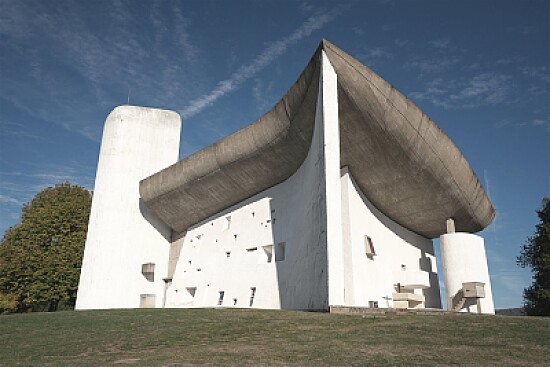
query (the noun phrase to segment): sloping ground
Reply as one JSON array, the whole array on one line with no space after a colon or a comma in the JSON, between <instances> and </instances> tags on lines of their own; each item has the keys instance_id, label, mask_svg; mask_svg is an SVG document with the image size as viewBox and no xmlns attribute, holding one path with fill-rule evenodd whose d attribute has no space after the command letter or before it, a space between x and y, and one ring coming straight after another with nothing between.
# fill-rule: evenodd
<instances>
[{"instance_id":1,"label":"sloping ground","mask_svg":"<svg viewBox=\"0 0 550 367\"><path fill-rule=\"evenodd\" d=\"M538 366L549 365L548 348L550 337L550 318L435 315L387 315L366 317L323 313L226 309L167 310L140 310L68 312L0 316L0 366L100 366L104 365L169 366L213 365L236 366L246 365L255 366L307 366L396 365L437 366L460 365Z\"/></svg>"}]
</instances>

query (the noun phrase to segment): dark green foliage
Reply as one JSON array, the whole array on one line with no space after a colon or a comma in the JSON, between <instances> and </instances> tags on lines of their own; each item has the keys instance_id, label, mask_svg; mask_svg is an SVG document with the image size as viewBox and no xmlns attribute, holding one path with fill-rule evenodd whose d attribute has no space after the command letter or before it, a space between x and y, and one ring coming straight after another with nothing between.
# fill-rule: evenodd
<instances>
[{"instance_id":1,"label":"dark green foliage","mask_svg":"<svg viewBox=\"0 0 550 367\"><path fill-rule=\"evenodd\" d=\"M526 243L522 246L521 254L518 258L518 264L523 267L532 267L534 284L524 290L525 309L528 315L539 315L550 316L550 198L544 198L542 204L542 209L537 211L540 223L536 225L535 235L529 238Z\"/></svg>"},{"instance_id":2,"label":"dark green foliage","mask_svg":"<svg viewBox=\"0 0 550 367\"><path fill-rule=\"evenodd\" d=\"M80 186L64 183L51 188L46 188L35 196L32 201L24 205L22 211L21 223L10 228L5 233L0 244L0 312L57 310L60 304L65 308L72 308L76 299L76 295L91 203L91 193Z\"/></svg>"}]
</instances>

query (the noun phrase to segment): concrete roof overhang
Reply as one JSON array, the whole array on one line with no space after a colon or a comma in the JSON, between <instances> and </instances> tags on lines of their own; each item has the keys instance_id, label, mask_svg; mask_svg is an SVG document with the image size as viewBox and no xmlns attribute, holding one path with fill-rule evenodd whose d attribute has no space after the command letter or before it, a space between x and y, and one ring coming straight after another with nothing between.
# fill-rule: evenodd
<instances>
[{"instance_id":1,"label":"concrete roof overhang","mask_svg":"<svg viewBox=\"0 0 550 367\"><path fill-rule=\"evenodd\" d=\"M446 232L446 218L453 218L458 231L476 232L488 226L495 216L495 212L475 173L459 150L441 130L417 107L401 93L363 64L324 39L297 81L274 107L254 123L140 182L140 194L146 206L175 231L180 232L210 216L287 179L297 170L307 156L313 133L321 60L321 51L324 50L337 74L341 148L341 166L347 166L364 195L386 216L405 227L428 238L434 238Z\"/></svg>"}]
</instances>

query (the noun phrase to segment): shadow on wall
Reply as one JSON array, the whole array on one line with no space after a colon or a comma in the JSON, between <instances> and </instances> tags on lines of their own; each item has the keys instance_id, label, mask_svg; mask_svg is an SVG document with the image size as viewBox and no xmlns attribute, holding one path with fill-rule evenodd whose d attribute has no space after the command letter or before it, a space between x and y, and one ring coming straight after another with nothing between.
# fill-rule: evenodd
<instances>
[{"instance_id":1,"label":"shadow on wall","mask_svg":"<svg viewBox=\"0 0 550 367\"><path fill-rule=\"evenodd\" d=\"M429 273L429 278L430 288L422 290L426 300L425 303L425 308L442 308L441 295L439 285L438 273L434 272L433 269L431 259L426 256L426 252L423 250L421 250L421 257L419 260L419 267L421 271L425 271Z\"/></svg>"},{"instance_id":2,"label":"shadow on wall","mask_svg":"<svg viewBox=\"0 0 550 367\"><path fill-rule=\"evenodd\" d=\"M139 198L139 208L140 212L144 219L148 221L170 244L171 240L171 236L172 232L170 228L159 219L150 209L146 207L141 198Z\"/></svg>"},{"instance_id":3,"label":"shadow on wall","mask_svg":"<svg viewBox=\"0 0 550 367\"><path fill-rule=\"evenodd\" d=\"M312 311L328 311L328 280L326 270L327 259L326 248L325 231L321 228L323 217L324 202L322 197L317 197L312 205L303 205L295 211L282 210L287 206L281 199L281 206L275 204L274 199L270 201L274 256L279 290L279 301L281 309L307 310ZM290 195L289 200L293 200L293 195ZM279 216L279 212L284 215Z\"/></svg>"},{"instance_id":4,"label":"shadow on wall","mask_svg":"<svg viewBox=\"0 0 550 367\"><path fill-rule=\"evenodd\" d=\"M365 205L376 218L381 223L404 241L417 248L421 253L419 260L419 270L428 272L429 276L430 287L422 291L426 300L425 307L430 308L442 308L438 274L434 271L431 259L426 256L426 252L435 257L432 240L428 246L420 246L417 241L419 237L424 238L424 237L408 230L392 220L382 213L368 200L355 181L353 175L350 170L350 178L353 186L360 196Z\"/></svg>"}]
</instances>

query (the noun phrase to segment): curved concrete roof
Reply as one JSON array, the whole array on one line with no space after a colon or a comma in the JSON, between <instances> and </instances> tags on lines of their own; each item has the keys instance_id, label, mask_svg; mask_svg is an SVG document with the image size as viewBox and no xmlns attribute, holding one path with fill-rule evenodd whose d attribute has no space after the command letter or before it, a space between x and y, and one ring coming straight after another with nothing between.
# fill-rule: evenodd
<instances>
[{"instance_id":1,"label":"curved concrete roof","mask_svg":"<svg viewBox=\"0 0 550 367\"><path fill-rule=\"evenodd\" d=\"M325 51L337 74L341 148L341 166L347 166L364 194L380 211L399 224L428 238L434 238L446 232L445 219L454 218L457 231L476 232L486 227L494 218L495 212L476 175L456 146L417 106L371 70L329 42L323 41L296 82L277 104L257 121L208 147L147 178L140 182L140 194L146 205L174 230L179 232L224 209L285 180L293 174L303 162L308 152L313 132L321 59L321 49Z\"/></svg>"}]
</instances>

